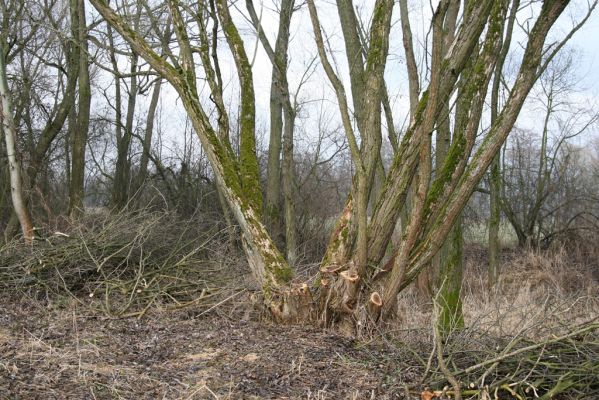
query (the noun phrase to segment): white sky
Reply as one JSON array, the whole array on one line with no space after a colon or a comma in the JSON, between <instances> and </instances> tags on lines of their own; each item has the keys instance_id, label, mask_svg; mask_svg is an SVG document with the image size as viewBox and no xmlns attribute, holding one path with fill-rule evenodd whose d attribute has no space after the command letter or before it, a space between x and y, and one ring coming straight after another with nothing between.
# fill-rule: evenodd
<instances>
[{"instance_id":1,"label":"white sky","mask_svg":"<svg viewBox=\"0 0 599 400\"><path fill-rule=\"evenodd\" d=\"M319 126L325 125L332 130L339 124L339 112L331 86L317 59L315 71L303 86L298 97L302 107L297 120L296 137L296 148L300 151L317 136L315 132ZM569 47L578 53L574 74L579 78L575 99L594 108L595 112L599 111L599 11L595 10L588 22L571 40ZM258 120L257 125L258 133L264 135L258 140L267 146L271 65L261 45L256 46L256 37L253 29L240 13L247 15L243 2L237 2L239 10L232 13L244 38L247 52L251 59L257 50L253 67ZM389 57L386 75L396 128L405 122L408 106L407 84L398 7L394 11ZM295 91L313 57L317 55L308 10L304 7L293 15L291 33L289 70L288 74L291 93ZM341 31L334 1L317 1L318 10L322 25L333 51L332 58L337 65L339 74L346 83L346 91L350 94L347 69ZM168 133L165 144L173 146L180 145L186 127L185 114L177 100L173 90L169 88L163 92L161 100L162 110L160 122ZM411 0L409 6L418 62L422 66L423 54L422 43L427 33L431 10L429 1ZM237 104L237 76L226 43L222 38L219 51L224 82L228 85L225 94L231 104ZM561 39L572 25L572 19L579 19L586 6L586 0L577 0L568 6L551 33L553 39ZM273 10L273 0L254 0L257 11L262 17L263 28L274 46L279 17ZM524 107L517 125L532 129L538 126L537 114L528 107ZM354 1L365 23L369 23L373 1L369 0ZM516 34L512 48L516 47L521 34ZM206 86L202 95L209 95ZM523 14L519 19L520 23L526 18ZM205 101L207 108L212 103Z\"/></svg>"},{"instance_id":2,"label":"white sky","mask_svg":"<svg viewBox=\"0 0 599 400\"><path fill-rule=\"evenodd\" d=\"M596 10L583 28L576 33L565 50L576 52L576 58L573 73L578 77L571 99L580 104L586 103L595 113L599 112L599 10ZM396 6L394 12L389 57L386 72L386 78L394 111L395 126L400 126L406 121L408 105L407 83L399 18L399 11ZM292 92L297 86L309 60L316 55L316 50L309 16L305 8L295 13L292 19L289 78ZM338 73L345 82L346 90L351 97L347 64L346 65L341 29L338 24L337 10L333 2L317 1L319 15L325 33L333 50L331 56L338 68ZM305 106L305 122L314 128L315 111L310 108L325 106L334 125L339 123L339 114L331 86L323 72L318 61L318 65L312 78L303 88L301 98L311 101L322 96L327 101ZM424 50L422 45L426 36L432 12L429 1L411 0L409 4L411 22L415 43L417 60L422 68ZM254 67L254 76L256 93L264 93L257 97L258 112L263 121L268 121L268 95L270 88L270 63L262 48L258 45L258 52ZM571 2L551 31L548 43L559 40L567 34L575 21L579 21L586 11L588 2L579 0ZM279 17L272 10L271 0L254 0L259 14L262 8L262 25L274 45ZM533 130L538 127L538 112L529 101L522 111L517 124L522 127ZM373 1L354 1L365 24L369 24ZM256 41L252 28L247 24L240 24L241 29L246 33L246 47L249 53L253 54ZM516 49L523 43L525 38L521 30L515 33L512 48ZM523 25L530 14L530 10L525 10L517 19Z\"/></svg>"}]
</instances>

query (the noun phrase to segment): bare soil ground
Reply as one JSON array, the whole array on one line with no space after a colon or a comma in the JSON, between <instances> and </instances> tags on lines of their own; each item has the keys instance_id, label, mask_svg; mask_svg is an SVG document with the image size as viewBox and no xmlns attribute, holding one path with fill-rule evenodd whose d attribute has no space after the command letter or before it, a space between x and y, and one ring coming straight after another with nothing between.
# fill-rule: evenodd
<instances>
[{"instance_id":1,"label":"bare soil ground","mask_svg":"<svg viewBox=\"0 0 599 400\"><path fill-rule=\"evenodd\" d=\"M0 299L0 398L5 399L229 399L404 399L404 382L416 381L419 373L394 346L364 343L310 327L281 327L214 314L197 317L192 309L165 313L155 313L142 319L108 319L101 315L91 315L89 309L72 305L44 307L37 300L4 298Z\"/></svg>"}]
</instances>

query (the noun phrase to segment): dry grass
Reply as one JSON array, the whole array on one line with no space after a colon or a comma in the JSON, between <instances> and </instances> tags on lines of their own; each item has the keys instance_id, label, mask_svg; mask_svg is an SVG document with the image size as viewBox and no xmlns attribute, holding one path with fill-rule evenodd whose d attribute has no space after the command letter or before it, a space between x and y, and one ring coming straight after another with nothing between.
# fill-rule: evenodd
<instances>
[{"instance_id":1,"label":"dry grass","mask_svg":"<svg viewBox=\"0 0 599 400\"><path fill-rule=\"evenodd\" d=\"M571 257L562 249L554 251L542 252L529 250L515 256L503 265L501 278L498 286L492 291L485 290L480 275L468 274L464 286L464 311L469 325L476 325L492 333L502 336L525 331L533 335L545 335L559 332L565 327L574 326L599 316L599 292L597 283L589 270L571 262Z\"/></svg>"},{"instance_id":2,"label":"dry grass","mask_svg":"<svg viewBox=\"0 0 599 400\"><path fill-rule=\"evenodd\" d=\"M466 328L453 331L443 342L443 356L452 374L461 384L462 398L479 399L526 398L594 398L599 395L599 336L599 288L596 277L596 259L587 256L595 250L581 246L567 252L564 247L556 247L547 251L525 251L509 250L503 255L501 281L492 291L487 290L486 272L486 255L483 247L469 246L467 253L462 294ZM391 329L387 336L414 349L420 348L420 367L426 383L432 388L426 395L449 396L452 389L447 376L437 365L434 344L432 306L431 301L411 288L400 296L400 312L403 317L399 328Z\"/></svg>"},{"instance_id":3,"label":"dry grass","mask_svg":"<svg viewBox=\"0 0 599 400\"><path fill-rule=\"evenodd\" d=\"M486 266L487 260L485 251L481 247L473 246L466 252L464 281L462 290L464 315L467 326L475 326L491 334L502 336L526 333L532 336L542 336L548 333L559 333L564 327L576 325L599 316L599 285L593 273L593 266L584 264L578 261L562 247L546 251L528 251L508 250L503 258L500 283L491 291L487 289ZM431 300L420 294L414 287L400 295L399 307L402 317L402 327L406 329L418 329L431 326L432 306Z\"/></svg>"}]
</instances>

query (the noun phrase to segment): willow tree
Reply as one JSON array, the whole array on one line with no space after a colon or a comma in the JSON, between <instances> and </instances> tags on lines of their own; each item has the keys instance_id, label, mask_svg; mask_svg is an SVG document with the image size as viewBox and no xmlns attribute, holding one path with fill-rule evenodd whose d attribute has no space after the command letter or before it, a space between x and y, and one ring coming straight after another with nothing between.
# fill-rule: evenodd
<instances>
[{"instance_id":1,"label":"willow tree","mask_svg":"<svg viewBox=\"0 0 599 400\"><path fill-rule=\"evenodd\" d=\"M173 22L177 49L166 59L160 57L150 43L136 33L126 18L113 10L105 0L90 0L107 22L115 28L142 58L177 91L212 166L217 183L240 227L246 255L254 276L262 287L265 305L278 321L317 320L325 324L338 322L344 326L355 328L390 317L395 311L396 298L430 262L446 240L466 203L508 135L548 53L556 49L544 44L550 29L568 4L568 0L548 0L534 10L536 17L521 56L519 68L508 97L492 125L482 132L479 128L489 84L496 64L509 5L507 0L470 1L464 11L457 0L441 0L436 7L431 20L431 41L429 71L407 130L398 144L382 190L376 195L372 188L382 140L381 113L385 92L384 78L391 32L390 28L395 1L377 0L365 41L368 45L366 51L352 30L344 33L352 89L354 102L352 110L343 81L330 61L315 2L308 0L308 7L321 63L334 90L355 169L352 190L331 236L327 251L320 267L320 278L312 286L293 280L293 272L261 223L262 206L255 146L255 98L252 71L241 35L231 15L228 0L215 0L217 14L237 72L240 91L240 152L236 155L225 137L216 135L225 113L220 113L216 122L210 116L198 93L198 71L209 77L219 57L208 57L208 49L200 43L202 26L191 24L201 7L209 7L212 1L189 2L170 0L166 2ZM433 134L454 94L466 104L461 111L459 134L454 136L441 163L432 175ZM411 208L402 238L389 259L384 258L410 186L414 187ZM458 7L454 36L444 44L447 11ZM353 3L349 0L338 0L339 19L352 19ZM223 92L211 84L212 100L218 104ZM368 203L375 204L369 219ZM354 23L341 23L344 30Z\"/></svg>"}]
</instances>

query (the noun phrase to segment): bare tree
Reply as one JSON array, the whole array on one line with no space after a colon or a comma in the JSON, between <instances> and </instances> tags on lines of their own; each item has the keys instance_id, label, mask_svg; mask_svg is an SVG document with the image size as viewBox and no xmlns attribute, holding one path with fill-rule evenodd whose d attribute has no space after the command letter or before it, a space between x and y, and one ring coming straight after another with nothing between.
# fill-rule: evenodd
<instances>
[{"instance_id":1,"label":"bare tree","mask_svg":"<svg viewBox=\"0 0 599 400\"><path fill-rule=\"evenodd\" d=\"M583 201L585 196L576 196L571 194L562 197L559 193L574 189L566 181L571 162L568 142L587 131L599 119L598 115L572 102L570 96L575 89L572 80L572 68L574 61L572 53L562 53L564 56L553 58L540 78L539 93L532 98L532 105L543 116L540 133L518 129L507 143L503 161L501 202L501 206L516 234L519 246L524 247L530 246L535 247L548 243L555 235L555 231L564 229L564 226L554 225L554 210L570 207L575 208L573 203Z\"/></svg>"},{"instance_id":2,"label":"bare tree","mask_svg":"<svg viewBox=\"0 0 599 400\"><path fill-rule=\"evenodd\" d=\"M61 32L63 22L66 18L66 13L62 12L56 13L57 3L49 3L29 11L33 14L37 11L46 15L49 25L48 32L42 32L38 30L36 35L40 40L29 40L26 47L19 52L19 57L11 57L19 62L24 90L22 94L18 99L17 113L26 117L18 117L26 126L28 138L27 163L24 167L25 175L24 201L28 208L31 202L31 195L38 187L38 175L46 168L46 162L53 145L61 132L67 118L75 102L75 96L78 73L78 65L79 59L70 43L71 36L66 34L63 38L55 32ZM32 91L33 82L43 80L45 66L52 66L62 78L55 81L54 88L48 87L54 92L55 100L52 109L46 110L44 105L38 105L30 99L37 96ZM46 111L47 117L38 135L34 134L35 128L32 116L35 112L36 107ZM13 212L5 228L5 237L10 238L17 232L18 216ZM53 52L53 46L57 46L59 50L55 59L50 56ZM66 84L62 79L66 74ZM24 57L25 52L32 56Z\"/></svg>"},{"instance_id":3,"label":"bare tree","mask_svg":"<svg viewBox=\"0 0 599 400\"><path fill-rule=\"evenodd\" d=\"M41 4L16 3L4 10L3 32L10 37L10 45L6 46L6 59L12 60L14 70L19 72L16 82L22 89L16 99L14 125L17 131L22 126L26 135L23 169L23 207L28 208L31 201L31 194L34 190L39 191L38 182L38 175L45 167L45 162L53 144L61 130L74 101L78 70L78 57L74 57L68 33L61 37L64 27L64 22L68 14L59 9L59 3L55 1ZM5 228L5 237L10 238L16 234L19 221L18 214L13 212ZM50 106L44 103L43 96L44 90L54 94L54 100ZM40 82L53 73L57 73L59 77L46 87ZM47 25L43 26L36 21L36 15L45 15ZM40 119L44 121L39 128L35 122ZM66 84L62 79L66 74Z\"/></svg>"},{"instance_id":4,"label":"bare tree","mask_svg":"<svg viewBox=\"0 0 599 400\"><path fill-rule=\"evenodd\" d=\"M148 78L152 76L148 71L144 71L139 59L139 55L129 50L122 51L115 47L113 30L109 26L107 34L110 46L108 50L114 76L115 96L115 127L117 150L111 196L111 205L117 210L124 208L130 198L131 176L131 153L132 141L135 134L135 116L138 105L138 97L148 89L151 84ZM151 130L160 92L161 80L158 79L149 109L144 144L143 168L147 170L147 157L146 146L150 146L151 138ZM151 31L154 27L152 23L144 25L142 19L143 6L141 2L137 2L129 12L133 28L143 36L148 36L144 31ZM124 73L119 70L119 65L116 55L127 55L129 71ZM122 87L125 80L129 83L124 85L126 93L126 110L123 123L123 91ZM170 33L167 23L165 39L168 40Z\"/></svg>"},{"instance_id":5,"label":"bare tree","mask_svg":"<svg viewBox=\"0 0 599 400\"><path fill-rule=\"evenodd\" d=\"M23 189L22 170L22 166L18 157L17 140L17 130L12 113L13 113L13 107L12 96L8 84L6 66L6 57L9 49L6 35L7 31L5 27L8 22L8 10L4 9L2 21L4 26L0 38L0 123L4 136L7 155L10 180L11 195L13 207L21 226L22 233L26 241L32 242L34 234L31 219L27 206Z\"/></svg>"}]
</instances>

